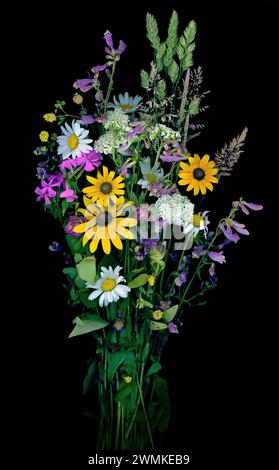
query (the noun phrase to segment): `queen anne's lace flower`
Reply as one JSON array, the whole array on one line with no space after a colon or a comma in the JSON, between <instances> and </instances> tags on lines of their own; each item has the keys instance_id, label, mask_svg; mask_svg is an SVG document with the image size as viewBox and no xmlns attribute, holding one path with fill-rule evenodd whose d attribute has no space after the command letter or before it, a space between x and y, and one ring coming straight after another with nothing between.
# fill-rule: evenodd
<instances>
[{"instance_id":1,"label":"queen anne's lace flower","mask_svg":"<svg viewBox=\"0 0 279 470\"><path fill-rule=\"evenodd\" d=\"M183 196L178 193L171 195L163 195L156 201L155 206L158 210L158 216L170 224L182 226L185 233L193 229L193 216L194 206L191 202L187 196Z\"/></svg>"},{"instance_id":2,"label":"queen anne's lace flower","mask_svg":"<svg viewBox=\"0 0 279 470\"><path fill-rule=\"evenodd\" d=\"M157 124L152 130L150 134L150 140L153 141L157 138L161 137L163 141L180 141L181 137L180 133L162 124Z\"/></svg>"},{"instance_id":3,"label":"queen anne's lace flower","mask_svg":"<svg viewBox=\"0 0 279 470\"><path fill-rule=\"evenodd\" d=\"M111 130L101 136L94 144L94 149L99 152L105 154L105 155L113 153L113 149L117 149L123 145L127 145L128 141L125 135L125 134L118 135L114 132Z\"/></svg>"},{"instance_id":4,"label":"queen anne's lace flower","mask_svg":"<svg viewBox=\"0 0 279 470\"><path fill-rule=\"evenodd\" d=\"M104 124L104 128L109 130L116 131L126 132L131 130L130 126L128 125L129 119L129 118L125 112L118 108L118 109L113 110L108 112L108 116Z\"/></svg>"}]
</instances>

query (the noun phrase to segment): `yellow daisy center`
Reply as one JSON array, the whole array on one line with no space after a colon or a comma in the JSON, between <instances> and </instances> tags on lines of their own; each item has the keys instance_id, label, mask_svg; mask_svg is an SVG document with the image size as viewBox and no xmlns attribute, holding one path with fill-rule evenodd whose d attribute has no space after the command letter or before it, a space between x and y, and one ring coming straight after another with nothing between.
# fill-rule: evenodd
<instances>
[{"instance_id":1,"label":"yellow daisy center","mask_svg":"<svg viewBox=\"0 0 279 470\"><path fill-rule=\"evenodd\" d=\"M107 182L103 183L102 183L100 187L100 191L104 194L109 194L111 192L112 188L112 187L111 183Z\"/></svg>"},{"instance_id":2,"label":"yellow daisy center","mask_svg":"<svg viewBox=\"0 0 279 470\"><path fill-rule=\"evenodd\" d=\"M108 292L108 291L112 291L116 286L116 281L114 279L110 278L109 278L102 282L101 286L103 291Z\"/></svg>"},{"instance_id":3,"label":"yellow daisy center","mask_svg":"<svg viewBox=\"0 0 279 470\"><path fill-rule=\"evenodd\" d=\"M198 228L200 227L200 224L202 220L203 220L201 216L197 214L194 214L193 217L193 225Z\"/></svg>"},{"instance_id":4,"label":"yellow daisy center","mask_svg":"<svg viewBox=\"0 0 279 470\"><path fill-rule=\"evenodd\" d=\"M205 175L205 171L201 168L197 168L193 171L193 175L196 180L200 181L204 179Z\"/></svg>"},{"instance_id":5,"label":"yellow daisy center","mask_svg":"<svg viewBox=\"0 0 279 470\"><path fill-rule=\"evenodd\" d=\"M68 140L68 144L71 150L75 150L77 147L79 143L79 140L77 136L75 135L77 134L73 134L69 136Z\"/></svg>"},{"instance_id":6,"label":"yellow daisy center","mask_svg":"<svg viewBox=\"0 0 279 470\"><path fill-rule=\"evenodd\" d=\"M122 104L121 107L122 110L125 111L132 109L130 108L132 107L128 104Z\"/></svg>"},{"instance_id":7,"label":"yellow daisy center","mask_svg":"<svg viewBox=\"0 0 279 470\"><path fill-rule=\"evenodd\" d=\"M151 174L145 174L144 177L152 184L156 182L157 181L157 177L155 175Z\"/></svg>"}]
</instances>

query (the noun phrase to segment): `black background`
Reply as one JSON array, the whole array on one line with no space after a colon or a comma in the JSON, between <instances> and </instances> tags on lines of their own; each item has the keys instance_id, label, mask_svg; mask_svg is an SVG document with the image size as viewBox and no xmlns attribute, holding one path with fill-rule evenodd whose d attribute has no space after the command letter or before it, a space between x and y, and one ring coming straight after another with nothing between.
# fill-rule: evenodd
<instances>
[{"instance_id":1,"label":"black background","mask_svg":"<svg viewBox=\"0 0 279 470\"><path fill-rule=\"evenodd\" d=\"M249 129L245 152L231 178L224 179L211 197L211 205L218 204L218 212L222 217L228 212L231 200L243 196L246 200L264 204L264 211L244 218L251 235L227 250L227 264L219 268L219 286L209 297L208 306L185 311L184 327L179 336L171 336L164 355L165 373L169 383L173 415L168 434L160 449L190 452L195 467L211 463L217 468L227 468L227 464L266 462L272 448L266 446L268 420L272 411L269 404L274 371L271 364L274 348L271 338L275 313L274 299L276 292L272 270L276 254L276 245L271 238L278 235L275 226L277 220L273 192L276 181L275 161L278 151L274 140L275 62L276 10L269 1L257 6L243 2L202 4L198 2L152 1L107 3L87 2L46 4L9 8L7 43L13 35L17 58L11 53L12 68L9 73L15 78L22 135L15 162L23 191L19 214L21 236L15 234L17 255L20 259L20 278L24 283L23 295L15 298L18 307L15 317L22 323L20 348L13 363L16 372L15 407L19 413L11 424L15 447L23 446L24 461L37 467L38 462L67 469L75 462L74 468L84 468L88 455L94 454L96 437L83 418L81 390L87 355L95 345L87 338L67 341L72 317L65 307L65 294L62 287L62 259L47 250L50 242L62 235L57 225L34 200L36 157L31 155L43 123L40 116L51 109L55 99L71 99L74 79L85 77L92 66L103 62L103 33L109 28L116 40L122 39L129 45L120 62L116 92L142 93L139 84L139 69L148 68L153 54L145 36L145 15L148 10L158 18L161 30L166 29L172 8L178 11L182 25L194 18L199 26L195 64L204 66L205 86L212 91L208 98L210 108L203 117L207 127L201 137L190 146L190 150L212 154L247 125ZM14 348L13 340L10 345L11 353ZM23 409L25 418L19 418Z\"/></svg>"}]
</instances>

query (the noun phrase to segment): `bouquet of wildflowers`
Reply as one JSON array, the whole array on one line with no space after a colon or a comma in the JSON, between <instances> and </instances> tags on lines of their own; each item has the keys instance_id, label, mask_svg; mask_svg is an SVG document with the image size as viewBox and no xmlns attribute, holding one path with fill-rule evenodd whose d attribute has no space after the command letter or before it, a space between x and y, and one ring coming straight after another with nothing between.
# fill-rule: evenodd
<instances>
[{"instance_id":1,"label":"bouquet of wildflowers","mask_svg":"<svg viewBox=\"0 0 279 470\"><path fill-rule=\"evenodd\" d=\"M217 265L225 263L225 248L249 233L239 216L263 207L241 199L233 202L229 214L213 224L205 196L217 189L220 178L229 176L241 153L247 129L212 156L194 153L198 150L194 139L201 134L203 126L197 119L206 108L204 101L208 92L203 90L202 67L193 68L193 54L195 47L196 25L192 20L181 32L176 11L171 15L166 40L161 41L156 19L147 13L147 35L154 52L150 71L141 70L141 84L146 98L115 93L115 74L127 45L121 40L117 48L109 31L104 33L105 49L105 64L93 66L86 78L77 79L73 85L75 90L71 105L61 100L56 102L52 111L44 115L45 125L39 136L41 143L34 152L41 160L37 167L38 186L35 190L37 199L64 227L65 242L54 242L50 249L65 252L65 282L74 325L69 338L87 334L95 339L96 349L92 354L83 386L84 394L91 394L95 386L98 390L99 449L142 449L147 446L154 448L157 436L167 428L170 414L168 385L161 372L161 355L170 334L179 334L183 316L192 305L203 304L205 294L217 285Z\"/></svg>"}]
</instances>

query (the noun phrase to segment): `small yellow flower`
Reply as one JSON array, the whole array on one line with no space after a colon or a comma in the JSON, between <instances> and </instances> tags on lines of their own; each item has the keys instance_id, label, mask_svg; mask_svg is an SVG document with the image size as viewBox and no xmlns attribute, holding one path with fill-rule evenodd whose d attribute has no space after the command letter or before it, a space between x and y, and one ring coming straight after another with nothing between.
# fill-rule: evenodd
<instances>
[{"instance_id":1,"label":"small yellow flower","mask_svg":"<svg viewBox=\"0 0 279 470\"><path fill-rule=\"evenodd\" d=\"M53 113L47 113L43 115L43 117L45 120L46 121L52 123L56 121L56 115Z\"/></svg>"},{"instance_id":2,"label":"small yellow flower","mask_svg":"<svg viewBox=\"0 0 279 470\"><path fill-rule=\"evenodd\" d=\"M41 131L39 135L40 140L43 142L47 142L49 138L49 133L46 131Z\"/></svg>"},{"instance_id":3,"label":"small yellow flower","mask_svg":"<svg viewBox=\"0 0 279 470\"><path fill-rule=\"evenodd\" d=\"M154 286L155 282L155 276L149 276L148 280L149 284L151 287Z\"/></svg>"},{"instance_id":4,"label":"small yellow flower","mask_svg":"<svg viewBox=\"0 0 279 470\"><path fill-rule=\"evenodd\" d=\"M131 382L133 380L131 376L124 376L123 378L124 380L127 384Z\"/></svg>"},{"instance_id":5,"label":"small yellow flower","mask_svg":"<svg viewBox=\"0 0 279 470\"><path fill-rule=\"evenodd\" d=\"M83 100L83 98L80 94L76 93L75 94L73 97L73 102L78 105L82 104Z\"/></svg>"},{"instance_id":6,"label":"small yellow flower","mask_svg":"<svg viewBox=\"0 0 279 470\"><path fill-rule=\"evenodd\" d=\"M153 315L153 319L156 320L160 320L162 318L163 314L164 313L160 310L155 310L157 311L154 311L152 315Z\"/></svg>"}]
</instances>

